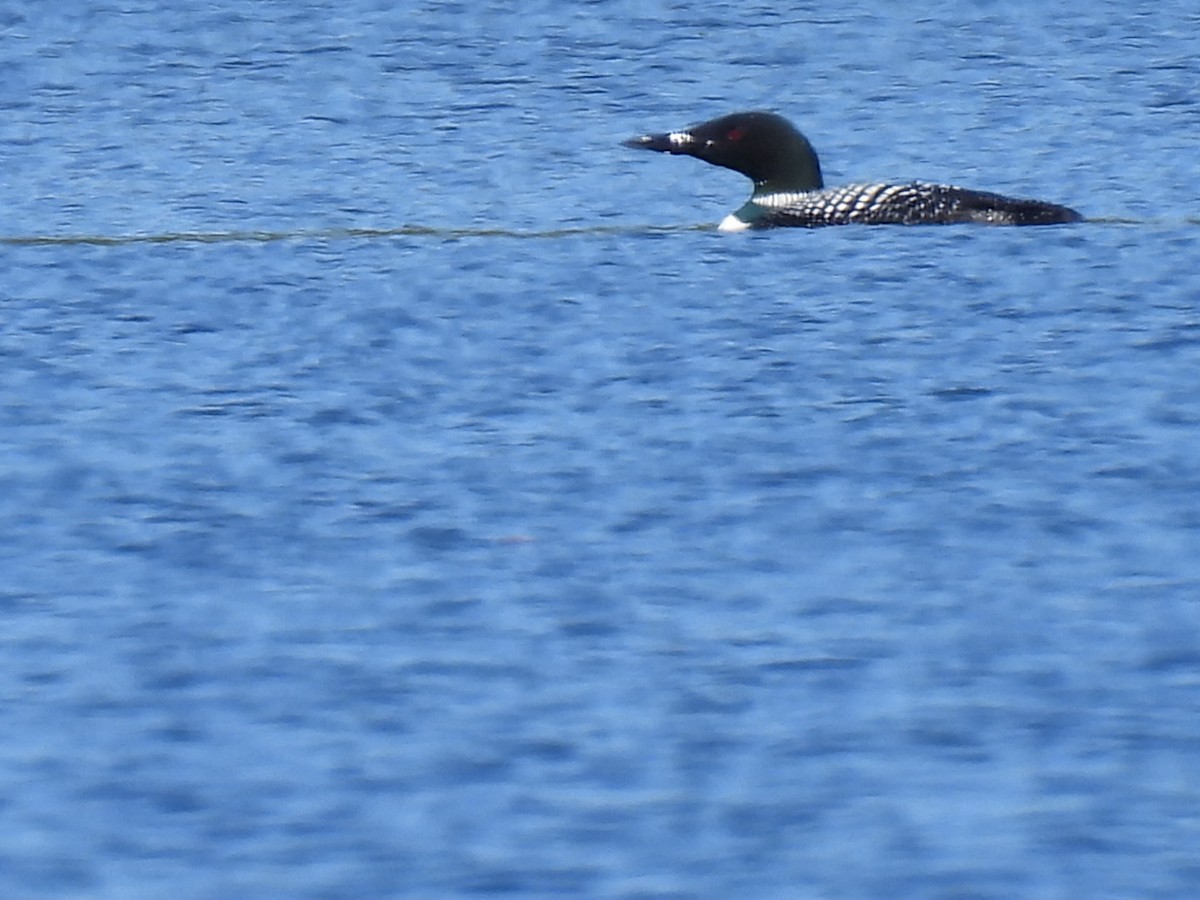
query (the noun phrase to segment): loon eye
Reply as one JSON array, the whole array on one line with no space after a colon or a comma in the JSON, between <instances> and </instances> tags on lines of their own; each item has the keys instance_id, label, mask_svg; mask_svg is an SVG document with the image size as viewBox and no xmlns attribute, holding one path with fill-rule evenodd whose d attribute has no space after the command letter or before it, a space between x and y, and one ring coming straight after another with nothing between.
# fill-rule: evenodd
<instances>
[{"instance_id":1,"label":"loon eye","mask_svg":"<svg viewBox=\"0 0 1200 900\"><path fill-rule=\"evenodd\" d=\"M726 136L727 140L735 142L740 141L745 135L744 129L740 126L736 126L728 132Z\"/></svg>"}]
</instances>

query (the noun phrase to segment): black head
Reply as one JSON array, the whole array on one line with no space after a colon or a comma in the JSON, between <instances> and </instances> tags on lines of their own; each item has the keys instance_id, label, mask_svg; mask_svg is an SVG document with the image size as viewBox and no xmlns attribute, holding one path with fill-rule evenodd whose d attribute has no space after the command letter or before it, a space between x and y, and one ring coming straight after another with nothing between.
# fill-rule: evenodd
<instances>
[{"instance_id":1,"label":"black head","mask_svg":"<svg viewBox=\"0 0 1200 900\"><path fill-rule=\"evenodd\" d=\"M770 112L744 112L732 114L697 125L682 132L640 136L624 142L626 146L695 157L709 163L737 171L750 177L755 183L756 191L815 190L823 186L818 158L807 139L784 118Z\"/></svg>"}]
</instances>

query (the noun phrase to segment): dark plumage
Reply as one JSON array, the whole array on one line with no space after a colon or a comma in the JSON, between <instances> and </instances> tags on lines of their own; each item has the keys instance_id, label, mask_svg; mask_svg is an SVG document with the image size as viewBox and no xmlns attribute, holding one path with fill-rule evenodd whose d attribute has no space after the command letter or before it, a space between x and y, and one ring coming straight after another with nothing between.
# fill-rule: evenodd
<instances>
[{"instance_id":1,"label":"dark plumage","mask_svg":"<svg viewBox=\"0 0 1200 900\"><path fill-rule=\"evenodd\" d=\"M1020 199L948 185L917 182L898 184L855 184L825 190L818 157L807 139L785 119L772 113L750 112L728 115L680 132L641 136L625 142L627 146L693 157L742 173L754 181L754 191L748 202L721 223L722 230L787 226L811 227L848 224L947 224L971 222L1004 225L1045 225L1081 221L1081 215L1073 209L1043 201Z\"/></svg>"}]
</instances>

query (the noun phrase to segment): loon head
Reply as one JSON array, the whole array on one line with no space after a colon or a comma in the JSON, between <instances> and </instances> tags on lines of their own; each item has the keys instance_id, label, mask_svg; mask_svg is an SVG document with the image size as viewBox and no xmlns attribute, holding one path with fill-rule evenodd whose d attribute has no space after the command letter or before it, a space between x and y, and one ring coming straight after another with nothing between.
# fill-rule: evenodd
<instances>
[{"instance_id":1,"label":"loon head","mask_svg":"<svg viewBox=\"0 0 1200 900\"><path fill-rule=\"evenodd\" d=\"M744 174L754 182L756 196L770 193L819 190L824 185L817 156L808 140L785 118L770 112L740 112L714 119L679 132L641 135L624 142L625 146L694 157Z\"/></svg>"}]
</instances>

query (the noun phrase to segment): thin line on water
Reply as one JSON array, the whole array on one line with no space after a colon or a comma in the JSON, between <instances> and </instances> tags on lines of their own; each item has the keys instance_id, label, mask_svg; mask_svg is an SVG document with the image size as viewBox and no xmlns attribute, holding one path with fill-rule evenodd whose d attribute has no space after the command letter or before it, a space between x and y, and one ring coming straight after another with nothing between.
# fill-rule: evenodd
<instances>
[{"instance_id":1,"label":"thin line on water","mask_svg":"<svg viewBox=\"0 0 1200 900\"><path fill-rule=\"evenodd\" d=\"M115 246L134 244L191 243L262 243L286 241L363 239L409 237L422 237L449 240L483 237L518 239L554 239L578 236L622 235L629 236L714 231L717 227L712 224L693 225L643 225L575 227L526 231L498 228L446 228L412 225L384 229L362 228L305 229L280 231L171 232L158 234L92 235L0 236L0 246L68 246L72 245ZM1086 218L1081 224L1118 225L1147 225L1156 223L1119 217ZM1200 225L1200 218L1188 217L1181 224Z\"/></svg>"},{"instance_id":2,"label":"thin line on water","mask_svg":"<svg viewBox=\"0 0 1200 900\"><path fill-rule=\"evenodd\" d=\"M713 225L654 226L598 226L529 231L495 228L444 228L410 225L387 229L359 228L313 229L285 231L174 232L159 234L10 236L0 237L0 245L19 246L62 246L66 245L115 246L132 244L187 243L260 243L303 240L332 240L410 237L428 237L444 239L460 239L478 237L492 237L522 239L552 239L576 236L599 235L641 235L714 230Z\"/></svg>"}]
</instances>

